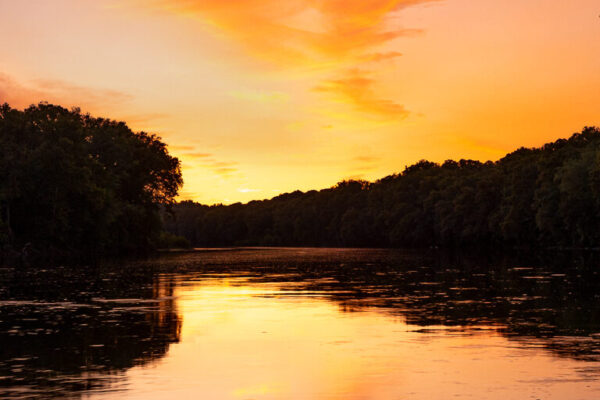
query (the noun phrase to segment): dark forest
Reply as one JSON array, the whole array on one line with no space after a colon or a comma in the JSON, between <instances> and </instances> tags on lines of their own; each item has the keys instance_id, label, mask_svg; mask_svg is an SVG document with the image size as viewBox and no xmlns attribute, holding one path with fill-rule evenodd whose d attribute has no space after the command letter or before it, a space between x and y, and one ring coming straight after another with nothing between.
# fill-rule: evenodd
<instances>
[{"instance_id":1,"label":"dark forest","mask_svg":"<svg viewBox=\"0 0 600 400\"><path fill-rule=\"evenodd\" d=\"M600 129L588 127L581 132L537 148L521 148L494 162L481 162L472 160L446 161L440 164L423 160L405 168L402 173L390 175L373 183L353 180L340 182L332 188L317 191L285 193L272 199L241 204L207 206L188 201L178 203L174 208L174 214L163 213L166 229L173 234L185 237L193 247L244 245L274 246L449 247L492 245L520 247L598 247L600 243Z\"/></svg>"},{"instance_id":2,"label":"dark forest","mask_svg":"<svg viewBox=\"0 0 600 400\"><path fill-rule=\"evenodd\" d=\"M143 132L133 133L125 123L89 116L78 111L42 103L20 111L3 104L0 108L0 241L2 257L10 259L11 252L21 258L28 253L43 254L47 259L142 254L159 247L253 246L438 247L451 247L497 245L517 247L562 247L595 248L600 244L600 131L594 127L537 148L520 148L497 161L449 160L441 164L423 160L376 182L349 180L319 191L285 193L271 199L240 204L206 206L191 201L173 202L182 183L179 159L169 155L167 147L157 136Z\"/></svg>"},{"instance_id":3,"label":"dark forest","mask_svg":"<svg viewBox=\"0 0 600 400\"><path fill-rule=\"evenodd\" d=\"M0 256L7 258L30 258L37 254L43 256L44 262L63 259L88 258L147 253L159 243L161 231L160 208L171 204L182 182L179 159L170 156L165 145L157 136L143 132L134 134L124 123L82 114L79 109L68 110L58 106L41 103L21 111L13 109L6 104L0 106Z\"/></svg>"}]
</instances>

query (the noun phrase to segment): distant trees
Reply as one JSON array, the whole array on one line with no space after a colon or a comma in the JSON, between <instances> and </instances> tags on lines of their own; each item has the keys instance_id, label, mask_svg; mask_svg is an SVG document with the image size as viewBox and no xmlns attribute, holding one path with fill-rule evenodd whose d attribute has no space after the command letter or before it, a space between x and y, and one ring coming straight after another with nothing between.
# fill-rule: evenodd
<instances>
[{"instance_id":1,"label":"distant trees","mask_svg":"<svg viewBox=\"0 0 600 400\"><path fill-rule=\"evenodd\" d=\"M185 236L194 246L244 245L378 246L387 247L488 245L600 247L600 129L589 127L571 137L531 149L521 148L507 155L499 161L483 163L471 160L447 161L440 165L424 160L406 168L401 174L391 175L373 183L358 181L346 181L326 190L284 194L269 200L252 202L245 204L207 206L184 201L174 206L175 218L165 218L166 228L173 233Z\"/></svg>"},{"instance_id":2,"label":"distant trees","mask_svg":"<svg viewBox=\"0 0 600 400\"><path fill-rule=\"evenodd\" d=\"M144 132L134 133L124 123L82 114L79 109L68 110L58 106L42 103L20 111L5 104L0 106L0 246L19 250L28 244L37 251L58 256L119 254L145 251L152 247L161 230L159 206L172 204L182 181L179 160L169 155L165 144L156 136Z\"/></svg>"}]
</instances>

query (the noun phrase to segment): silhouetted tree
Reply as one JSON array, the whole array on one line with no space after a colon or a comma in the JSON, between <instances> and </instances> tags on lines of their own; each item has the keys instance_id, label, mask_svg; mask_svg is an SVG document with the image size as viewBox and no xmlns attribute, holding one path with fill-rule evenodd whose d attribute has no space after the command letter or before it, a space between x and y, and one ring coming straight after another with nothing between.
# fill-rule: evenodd
<instances>
[{"instance_id":1,"label":"silhouetted tree","mask_svg":"<svg viewBox=\"0 0 600 400\"><path fill-rule=\"evenodd\" d=\"M152 247L161 229L159 206L173 204L173 199L182 183L179 160L169 155L165 144L156 136L144 132L134 133L124 123L82 114L78 108L70 110L44 102L21 111L10 108L7 104L0 106L0 244L20 249L29 242L31 247L48 255L73 256L92 256L146 251Z\"/></svg>"}]
</instances>

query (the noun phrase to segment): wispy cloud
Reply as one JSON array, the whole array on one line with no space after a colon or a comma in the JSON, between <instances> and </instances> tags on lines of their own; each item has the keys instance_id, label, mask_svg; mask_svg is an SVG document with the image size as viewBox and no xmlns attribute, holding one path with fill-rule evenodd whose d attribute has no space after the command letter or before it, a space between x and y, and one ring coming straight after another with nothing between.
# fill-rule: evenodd
<instances>
[{"instance_id":1,"label":"wispy cloud","mask_svg":"<svg viewBox=\"0 0 600 400\"><path fill-rule=\"evenodd\" d=\"M86 110L118 105L133 99L131 95L119 91L107 89L101 89L77 85L69 82L59 80L37 79L31 80L24 82L17 80L7 74L0 72L0 102L8 102L12 107L21 108L44 101L46 101L66 106L79 106Z\"/></svg>"},{"instance_id":2,"label":"wispy cloud","mask_svg":"<svg viewBox=\"0 0 600 400\"><path fill-rule=\"evenodd\" d=\"M431 2L436 0L300 0L238 0L233 2L218 0L154 0L152 4L166 10L197 18L217 31L237 40L254 54L278 61L296 63L301 60L330 59L342 56L356 57L368 52L374 47L399 37L415 34L418 30L392 26L388 23L390 16L403 9L419 4Z\"/></svg>"},{"instance_id":3,"label":"wispy cloud","mask_svg":"<svg viewBox=\"0 0 600 400\"><path fill-rule=\"evenodd\" d=\"M399 104L392 100L378 97L374 87L375 80L369 78L367 71L357 70L349 70L343 78L325 81L318 85L314 90L328 95L333 100L338 102L350 104L358 111L383 117L387 119L391 118L398 119L406 117L408 112L403 105Z\"/></svg>"},{"instance_id":4,"label":"wispy cloud","mask_svg":"<svg viewBox=\"0 0 600 400\"><path fill-rule=\"evenodd\" d=\"M379 158L378 157L370 156L357 156L353 158L356 161L362 163L370 164L375 162L379 160Z\"/></svg>"},{"instance_id":5,"label":"wispy cloud","mask_svg":"<svg viewBox=\"0 0 600 400\"><path fill-rule=\"evenodd\" d=\"M240 172L237 167L238 163L229 161L218 161L214 154L196 151L196 147L189 145L182 145L178 146L171 146L170 149L181 157L190 169L194 165L208 169L223 178L229 178Z\"/></svg>"},{"instance_id":6,"label":"wispy cloud","mask_svg":"<svg viewBox=\"0 0 600 400\"><path fill-rule=\"evenodd\" d=\"M402 55L396 51L381 51L382 46L397 38L415 35L421 31L397 26L397 19L392 18L405 8L440 0L240 0L233 1L212 0L153 0L150 4L157 8L197 19L216 36L231 41L255 58L267 61L276 66L283 67L287 70L296 68L318 71L318 75L338 76L345 71L358 69L377 68L374 64L391 61ZM407 113L403 106L394 101L379 98L371 79L355 76L322 82L317 85L321 91L327 91L346 98L360 111L394 119ZM232 94L239 98L258 101L279 100L278 96L239 92ZM139 0L131 0L141 4Z\"/></svg>"},{"instance_id":7,"label":"wispy cloud","mask_svg":"<svg viewBox=\"0 0 600 400\"><path fill-rule=\"evenodd\" d=\"M185 156L189 158L205 160L208 159L212 159L213 155L214 154L209 153L193 152L188 152L184 154L186 155Z\"/></svg>"},{"instance_id":8,"label":"wispy cloud","mask_svg":"<svg viewBox=\"0 0 600 400\"><path fill-rule=\"evenodd\" d=\"M379 52L363 55L361 60L373 62L378 62L391 60L399 57L402 56L402 53L396 51L392 51L390 52Z\"/></svg>"},{"instance_id":9,"label":"wispy cloud","mask_svg":"<svg viewBox=\"0 0 600 400\"><path fill-rule=\"evenodd\" d=\"M209 167L212 171L220 175L225 178L231 177L234 173L238 172L238 168L236 167L237 163L235 162L229 162L209 160L205 165L205 166Z\"/></svg>"},{"instance_id":10,"label":"wispy cloud","mask_svg":"<svg viewBox=\"0 0 600 400\"><path fill-rule=\"evenodd\" d=\"M367 174L371 173L379 167L380 158L375 156L369 155L359 155L352 158L351 163L351 175L347 176L346 179L350 179L359 180L366 178Z\"/></svg>"},{"instance_id":11,"label":"wispy cloud","mask_svg":"<svg viewBox=\"0 0 600 400\"><path fill-rule=\"evenodd\" d=\"M195 146L187 145L172 145L168 147L171 149L171 150L179 152L193 151L197 148Z\"/></svg>"}]
</instances>

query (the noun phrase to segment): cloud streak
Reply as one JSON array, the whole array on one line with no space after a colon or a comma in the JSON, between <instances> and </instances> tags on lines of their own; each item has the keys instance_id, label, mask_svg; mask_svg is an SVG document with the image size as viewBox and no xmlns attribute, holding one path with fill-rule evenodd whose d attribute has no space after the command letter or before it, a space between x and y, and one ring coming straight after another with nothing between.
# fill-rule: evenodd
<instances>
[{"instance_id":1,"label":"cloud streak","mask_svg":"<svg viewBox=\"0 0 600 400\"><path fill-rule=\"evenodd\" d=\"M380 161L379 157L368 155L360 155L362 156L357 156L352 159L352 164L353 174L347 177L347 179L353 179L358 180L365 179L366 175L372 172L377 169Z\"/></svg>"},{"instance_id":2,"label":"cloud streak","mask_svg":"<svg viewBox=\"0 0 600 400\"><path fill-rule=\"evenodd\" d=\"M223 178L228 178L232 177L240 171L237 167L238 163L236 162L224 161L220 161L216 159L214 154L195 151L195 146L182 145L184 146L171 146L171 150L180 154L181 158L201 167L206 168Z\"/></svg>"},{"instance_id":3,"label":"cloud streak","mask_svg":"<svg viewBox=\"0 0 600 400\"><path fill-rule=\"evenodd\" d=\"M372 48L399 37L416 34L418 30L401 28L389 26L389 17L406 8L436 0L288 0L238 0L234 1L210 0L154 0L153 5L169 11L197 18L217 31L237 40L255 54L279 61L285 61L285 55L295 54L299 57L290 57L287 61L296 62L300 59L330 58L344 56L359 56Z\"/></svg>"},{"instance_id":4,"label":"cloud streak","mask_svg":"<svg viewBox=\"0 0 600 400\"><path fill-rule=\"evenodd\" d=\"M402 53L395 51L391 51L393 52L378 52L370 54L365 55L361 58L365 61L370 62L380 62L385 61L392 60L398 57L402 56Z\"/></svg>"},{"instance_id":5,"label":"cloud streak","mask_svg":"<svg viewBox=\"0 0 600 400\"><path fill-rule=\"evenodd\" d=\"M421 32L414 29L406 29L395 25L392 17L405 8L440 0L239 0L232 1L213 0L155 0L151 3L155 7L197 19L215 35L227 39L257 59L264 60L278 67L318 71L318 75L340 76L344 71L378 67L374 64L389 62L402 55L396 51L382 51L381 47L399 37L412 36ZM395 119L408 113L403 106L394 101L378 98L372 80L365 77L347 76L340 79L333 79L314 84L318 91L336 93L335 100L345 97L355 110Z\"/></svg>"},{"instance_id":6,"label":"cloud streak","mask_svg":"<svg viewBox=\"0 0 600 400\"><path fill-rule=\"evenodd\" d=\"M7 102L13 107L18 108L24 108L32 104L36 104L43 101L64 105L78 106L87 110L94 109L108 105L119 105L134 99L131 95L119 91L106 89L100 89L77 85L61 80L37 79L25 82L18 81L9 75L4 73L0 72L0 103Z\"/></svg>"},{"instance_id":7,"label":"cloud streak","mask_svg":"<svg viewBox=\"0 0 600 400\"><path fill-rule=\"evenodd\" d=\"M395 101L378 97L374 88L375 80L368 78L368 72L358 70L352 70L347 72L343 78L326 81L313 89L317 92L324 93L337 102L350 104L358 111L388 119L401 119L407 116L408 112L403 105L396 103Z\"/></svg>"}]
</instances>

